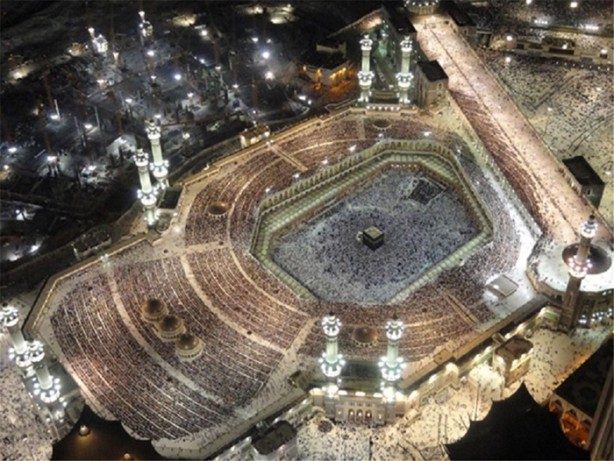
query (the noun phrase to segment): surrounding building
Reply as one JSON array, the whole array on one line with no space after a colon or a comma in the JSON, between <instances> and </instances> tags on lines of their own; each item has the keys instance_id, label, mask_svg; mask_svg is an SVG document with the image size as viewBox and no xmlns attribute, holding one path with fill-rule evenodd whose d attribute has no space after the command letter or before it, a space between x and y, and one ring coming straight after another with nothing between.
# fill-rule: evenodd
<instances>
[{"instance_id":1,"label":"surrounding building","mask_svg":"<svg viewBox=\"0 0 614 461\"><path fill-rule=\"evenodd\" d=\"M415 96L417 105L421 107L427 107L437 103L445 99L448 87L448 76L437 61L420 61L417 63L415 83L416 81Z\"/></svg>"},{"instance_id":2,"label":"surrounding building","mask_svg":"<svg viewBox=\"0 0 614 461\"><path fill-rule=\"evenodd\" d=\"M605 188L605 183L597 173L583 156L578 156L567 159L564 159L563 162L571 174L575 179L580 188L580 192L592 203L595 208L599 208Z\"/></svg>"},{"instance_id":3,"label":"surrounding building","mask_svg":"<svg viewBox=\"0 0 614 461\"><path fill-rule=\"evenodd\" d=\"M499 370L505 381L505 385L509 386L516 381L522 378L529 370L531 359L530 353L534 345L528 340L519 336L514 336L496 348L493 357L493 368Z\"/></svg>"},{"instance_id":4,"label":"surrounding building","mask_svg":"<svg viewBox=\"0 0 614 461\"><path fill-rule=\"evenodd\" d=\"M613 339L610 335L599 349L555 390L549 401L549 409L558 415L563 430L569 439L582 448L591 450L591 454L594 459L611 459L607 456L612 454L612 369L614 345Z\"/></svg>"}]
</instances>

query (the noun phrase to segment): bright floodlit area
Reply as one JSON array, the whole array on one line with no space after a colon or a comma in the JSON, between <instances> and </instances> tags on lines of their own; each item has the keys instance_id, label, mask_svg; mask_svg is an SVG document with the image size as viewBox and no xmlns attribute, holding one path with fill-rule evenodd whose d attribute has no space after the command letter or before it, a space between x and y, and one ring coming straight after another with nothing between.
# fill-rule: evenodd
<instances>
[{"instance_id":1,"label":"bright floodlit area","mask_svg":"<svg viewBox=\"0 0 614 461\"><path fill-rule=\"evenodd\" d=\"M614 298L614 9L611 0L405 0L401 1L145 0L0 1L0 460L107 459L366 461L489 459L522 459L614 459L612 384Z\"/></svg>"},{"instance_id":2,"label":"bright floodlit area","mask_svg":"<svg viewBox=\"0 0 614 461\"><path fill-rule=\"evenodd\" d=\"M476 234L476 225L454 191L426 175L400 169L392 169L381 173L341 202L330 207L273 243L272 259L323 300L370 303L387 301L403 288L415 280L421 273L446 257ZM373 225L384 234L385 243L374 251L362 241L361 234Z\"/></svg>"}]
</instances>

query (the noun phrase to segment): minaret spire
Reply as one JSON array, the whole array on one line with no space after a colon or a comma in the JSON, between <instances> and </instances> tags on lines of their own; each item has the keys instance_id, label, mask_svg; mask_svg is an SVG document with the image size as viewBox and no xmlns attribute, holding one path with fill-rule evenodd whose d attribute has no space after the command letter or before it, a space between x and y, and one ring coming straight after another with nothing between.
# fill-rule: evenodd
<instances>
[{"instance_id":1,"label":"minaret spire","mask_svg":"<svg viewBox=\"0 0 614 461\"><path fill-rule=\"evenodd\" d=\"M45 403L53 403L58 399L60 392L60 388L59 379L55 381L50 373L47 365L44 360L45 354L43 343L35 340L30 343L30 350L31 360L37 378L37 382L34 386L34 393Z\"/></svg>"},{"instance_id":2,"label":"minaret spire","mask_svg":"<svg viewBox=\"0 0 614 461\"><path fill-rule=\"evenodd\" d=\"M322 354L322 358L320 360L322 373L329 379L337 378L340 374L345 362L341 354L338 353L338 335L340 331L341 323L339 319L332 312L322 319L322 326L326 339L326 351Z\"/></svg>"},{"instance_id":3,"label":"minaret spire","mask_svg":"<svg viewBox=\"0 0 614 461\"><path fill-rule=\"evenodd\" d=\"M373 73L370 69L370 54L373 44L373 40L367 35L365 35L360 42L362 53L362 62L361 69L358 73L358 77L360 89L361 89L360 102L369 102L369 95L373 78Z\"/></svg>"},{"instance_id":4,"label":"minaret spire","mask_svg":"<svg viewBox=\"0 0 614 461\"><path fill-rule=\"evenodd\" d=\"M141 149L138 149L135 158L135 163L138 169L141 188L138 192L138 196L145 210L145 216L148 226L150 227L154 225L157 219L156 212L156 192L152 186L148 167L149 163L147 154Z\"/></svg>"},{"instance_id":5,"label":"minaret spire","mask_svg":"<svg viewBox=\"0 0 614 461\"><path fill-rule=\"evenodd\" d=\"M405 366L403 358L399 357L399 345L405 326L395 313L392 319L386 323L386 336L388 340L387 349L387 355L380 360L379 365L381 369L383 381L382 388L385 400L387 404L386 413L386 420L391 422L394 418L396 413L396 384L401 377L401 373Z\"/></svg>"},{"instance_id":6,"label":"minaret spire","mask_svg":"<svg viewBox=\"0 0 614 461\"><path fill-rule=\"evenodd\" d=\"M412 43L410 37L406 36L400 43L401 53L402 51L401 69L399 74L397 74L397 78L399 90L399 102L405 104L409 103L409 90L413 77L409 70L410 64L410 56L412 49Z\"/></svg>"},{"instance_id":7,"label":"minaret spire","mask_svg":"<svg viewBox=\"0 0 614 461\"><path fill-rule=\"evenodd\" d=\"M9 333L13 347L9 351L9 355L12 360L13 357L19 367L25 370L31 365L30 354L28 344L24 338L19 323L19 317L18 310L13 306L7 306L2 309L2 315L1 317L2 323L7 329Z\"/></svg>"},{"instance_id":8,"label":"minaret spire","mask_svg":"<svg viewBox=\"0 0 614 461\"><path fill-rule=\"evenodd\" d=\"M575 326L579 316L578 299L580 291L580 286L590 267L591 263L588 257L590 253L590 245L592 238L596 235L597 225L594 214L591 214L588 219L581 225L580 232L581 238L575 256L571 257L566 261L568 265L569 279L563 300L561 315L559 321L559 329L566 331L571 331Z\"/></svg>"},{"instance_id":9,"label":"minaret spire","mask_svg":"<svg viewBox=\"0 0 614 461\"><path fill-rule=\"evenodd\" d=\"M148 121L146 127L147 136L151 144L153 159L152 173L157 182L157 186L162 189L169 187L169 183L167 178L168 174L168 161L163 160L161 144L161 128L153 121Z\"/></svg>"}]
</instances>

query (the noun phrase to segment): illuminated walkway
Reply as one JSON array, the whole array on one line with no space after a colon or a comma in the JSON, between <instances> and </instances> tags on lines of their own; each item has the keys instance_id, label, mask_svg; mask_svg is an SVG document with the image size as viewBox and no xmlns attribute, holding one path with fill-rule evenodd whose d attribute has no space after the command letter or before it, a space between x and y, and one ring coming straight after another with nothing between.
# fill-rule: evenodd
<instances>
[{"instance_id":1,"label":"illuminated walkway","mask_svg":"<svg viewBox=\"0 0 614 461\"><path fill-rule=\"evenodd\" d=\"M534 198L532 207L545 216L547 231L560 241L572 241L579 223L595 210L585 203L572 189L559 171L563 164L556 159L536 135L533 129L504 90L486 70L484 65L465 40L443 24L417 25L418 41L429 59L437 59L449 77L449 87L456 100L477 132L482 135L481 125L485 125L487 133L498 140L502 148L490 151L497 163L502 167L513 159L513 171L520 176L520 181ZM482 111L490 116L490 120L484 120L479 116ZM601 238L607 237L608 231L601 226ZM481 136L485 145L489 147L489 140Z\"/></svg>"}]
</instances>

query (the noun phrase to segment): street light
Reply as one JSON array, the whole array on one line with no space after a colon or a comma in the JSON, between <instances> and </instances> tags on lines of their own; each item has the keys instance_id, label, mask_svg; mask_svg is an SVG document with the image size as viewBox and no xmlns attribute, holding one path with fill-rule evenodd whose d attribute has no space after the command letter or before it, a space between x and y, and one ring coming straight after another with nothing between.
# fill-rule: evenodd
<instances>
[{"instance_id":1,"label":"street light","mask_svg":"<svg viewBox=\"0 0 614 461\"><path fill-rule=\"evenodd\" d=\"M177 73L175 75L174 73L174 78L176 81L180 81L182 78L181 74Z\"/></svg>"},{"instance_id":2,"label":"street light","mask_svg":"<svg viewBox=\"0 0 614 461\"><path fill-rule=\"evenodd\" d=\"M152 57L155 55L155 51L151 49L146 52L147 56Z\"/></svg>"},{"instance_id":3,"label":"street light","mask_svg":"<svg viewBox=\"0 0 614 461\"><path fill-rule=\"evenodd\" d=\"M268 80L272 80L274 79L274 75L272 71L267 71L265 74L265 79Z\"/></svg>"},{"instance_id":4,"label":"street light","mask_svg":"<svg viewBox=\"0 0 614 461\"><path fill-rule=\"evenodd\" d=\"M93 125L89 123L85 123L84 126L85 129L88 130L92 129Z\"/></svg>"},{"instance_id":5,"label":"street light","mask_svg":"<svg viewBox=\"0 0 614 461\"><path fill-rule=\"evenodd\" d=\"M570 3L570 8L574 9L578 7L578 3L577 1L573 1L571 2Z\"/></svg>"},{"instance_id":6,"label":"street light","mask_svg":"<svg viewBox=\"0 0 614 461\"><path fill-rule=\"evenodd\" d=\"M8 152L11 154L15 153L17 150L18 149L14 146L12 146L8 148Z\"/></svg>"},{"instance_id":7,"label":"street light","mask_svg":"<svg viewBox=\"0 0 614 461\"><path fill-rule=\"evenodd\" d=\"M267 50L266 50L262 52L261 55L264 60L268 60L270 57L270 52Z\"/></svg>"}]
</instances>

